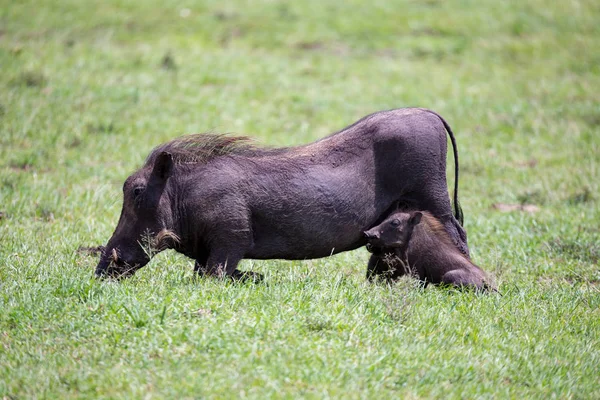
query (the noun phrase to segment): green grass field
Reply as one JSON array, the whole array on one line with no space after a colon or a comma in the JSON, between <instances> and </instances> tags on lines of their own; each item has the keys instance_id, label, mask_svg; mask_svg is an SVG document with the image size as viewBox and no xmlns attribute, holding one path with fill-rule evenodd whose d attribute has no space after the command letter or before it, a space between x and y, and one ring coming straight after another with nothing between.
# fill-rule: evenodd
<instances>
[{"instance_id":1,"label":"green grass field","mask_svg":"<svg viewBox=\"0 0 600 400\"><path fill-rule=\"evenodd\" d=\"M600 3L591 0L552 2L539 0L521 1L273 1L0 1L0 398L383 398L600 398ZM265 145L280 146L306 143L329 134L374 111L407 106L430 107L446 117L456 134L461 160L460 192L473 260L495 276L503 296L422 287L409 279L392 286L366 284L364 277L368 253L363 249L323 259L300 262L243 260L241 268L266 274L265 283L254 285L193 277L192 261L173 252L163 252L132 278L119 283L92 278L98 258L77 252L78 247L105 244L116 225L121 207L121 184L155 145L185 133L226 132L250 135ZM497 210L494 205L536 205L537 212Z\"/></svg>"}]
</instances>

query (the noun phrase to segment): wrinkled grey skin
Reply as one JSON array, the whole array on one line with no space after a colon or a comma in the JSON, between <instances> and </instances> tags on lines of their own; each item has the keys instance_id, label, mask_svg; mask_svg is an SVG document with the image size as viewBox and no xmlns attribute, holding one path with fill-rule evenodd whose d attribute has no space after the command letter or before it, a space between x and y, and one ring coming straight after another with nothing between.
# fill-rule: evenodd
<instances>
[{"instance_id":1,"label":"wrinkled grey skin","mask_svg":"<svg viewBox=\"0 0 600 400\"><path fill-rule=\"evenodd\" d=\"M180 241L169 246L195 260L197 272L220 276L240 277L237 266L240 259L285 259L296 260L318 258L364 246L366 242L363 231L379 223L400 203L429 211L439 219L460 250L468 255L466 233L452 213L446 181L447 129L452 141L457 174L458 168L456 145L449 127L439 115L429 110L409 108L379 112L368 116L341 131L313 143L298 147L233 153L219 156L202 163L176 163L170 153L157 149L148 157L154 161L129 176L123 187L124 199L122 213L116 229L106 246L96 270L96 276L127 276L144 266L151 258L140 246L144 232L154 234L167 228L179 237ZM456 175L455 198L456 215L461 219L457 198L458 175Z\"/></svg>"},{"instance_id":2,"label":"wrinkled grey skin","mask_svg":"<svg viewBox=\"0 0 600 400\"><path fill-rule=\"evenodd\" d=\"M456 248L444 228L437 219L427 212L415 211L409 212L395 211L380 224L364 232L370 250L384 258L393 256L397 261L395 268L389 269L389 264L370 263L367 270L367 279L372 280L379 276L389 281L393 281L408 273L415 275L423 282L437 284L447 284L459 287L469 287L481 290L497 290L490 283L485 273Z\"/></svg>"}]
</instances>

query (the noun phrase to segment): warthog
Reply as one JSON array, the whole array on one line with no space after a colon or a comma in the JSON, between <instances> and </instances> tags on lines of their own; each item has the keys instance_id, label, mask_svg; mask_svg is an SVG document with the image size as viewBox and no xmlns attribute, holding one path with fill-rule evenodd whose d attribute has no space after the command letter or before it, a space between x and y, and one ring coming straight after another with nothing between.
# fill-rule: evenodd
<instances>
[{"instance_id":1,"label":"warthog","mask_svg":"<svg viewBox=\"0 0 600 400\"><path fill-rule=\"evenodd\" d=\"M377 226L365 232L365 236L369 243L367 247L388 263L381 263L373 262L368 264L367 277L370 281L379 275L390 281L396 279L406 274L414 275L426 283L471 287L482 290L487 289L496 290L483 271L456 248L447 232L439 221L429 213L424 211L414 211L409 213L397 210Z\"/></svg>"},{"instance_id":2,"label":"warthog","mask_svg":"<svg viewBox=\"0 0 600 400\"><path fill-rule=\"evenodd\" d=\"M195 271L212 275L243 276L236 268L241 259L283 259L296 260L318 258L358 248L366 244L363 231L382 221L399 202L429 211L439 219L459 249L468 255L466 234L462 227L462 212L458 203L458 161L455 139L449 126L438 114L426 109L409 108L379 112L365 117L345 129L310 144L295 147L271 149L254 146L247 138L204 134L185 136L163 144L151 152L141 169L129 176L123 186L123 207L117 227L104 249L96 269L96 275L127 276L147 264L153 254L170 247L196 261ZM452 210L446 182L447 131L451 139L455 161L454 216Z\"/></svg>"}]
</instances>

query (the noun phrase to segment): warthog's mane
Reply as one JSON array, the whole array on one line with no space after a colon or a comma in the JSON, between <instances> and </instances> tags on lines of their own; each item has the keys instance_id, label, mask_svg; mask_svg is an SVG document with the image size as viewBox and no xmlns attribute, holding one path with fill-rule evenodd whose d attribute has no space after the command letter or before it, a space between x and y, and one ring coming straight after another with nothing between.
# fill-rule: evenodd
<instances>
[{"instance_id":1,"label":"warthog's mane","mask_svg":"<svg viewBox=\"0 0 600 400\"><path fill-rule=\"evenodd\" d=\"M430 213L426 211L421 211L423 216L422 225L424 222L425 232L428 233L432 233L438 240L451 248L455 248L455 245L452 240L450 236L446 230L441 222ZM462 255L459 251L458 253Z\"/></svg>"},{"instance_id":2,"label":"warthog's mane","mask_svg":"<svg viewBox=\"0 0 600 400\"><path fill-rule=\"evenodd\" d=\"M250 138L243 136L233 136L225 134L217 134L205 133L203 134L193 134L180 137L172 140L156 147L149 155L145 163L146 166L153 165L159 154L166 152L171 154L173 161L177 164L190 164L205 163L216 157L232 154L236 154L253 155L268 152L268 150L259 148L255 146Z\"/></svg>"}]
</instances>

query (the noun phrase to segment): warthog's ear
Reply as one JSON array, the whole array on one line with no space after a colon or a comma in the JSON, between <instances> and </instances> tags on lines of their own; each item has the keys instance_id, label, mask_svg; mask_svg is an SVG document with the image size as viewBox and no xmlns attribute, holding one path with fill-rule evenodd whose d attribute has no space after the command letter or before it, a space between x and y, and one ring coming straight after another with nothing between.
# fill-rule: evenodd
<instances>
[{"instance_id":1,"label":"warthog's ear","mask_svg":"<svg viewBox=\"0 0 600 400\"><path fill-rule=\"evenodd\" d=\"M167 152L161 152L156 158L154 165L153 171L153 175L154 175L162 180L166 180L170 176L173 166L173 158L171 154Z\"/></svg>"},{"instance_id":2,"label":"warthog's ear","mask_svg":"<svg viewBox=\"0 0 600 400\"><path fill-rule=\"evenodd\" d=\"M422 215L423 214L419 211L415 211L411 216L408 222L410 226L415 226L420 223Z\"/></svg>"}]
</instances>

